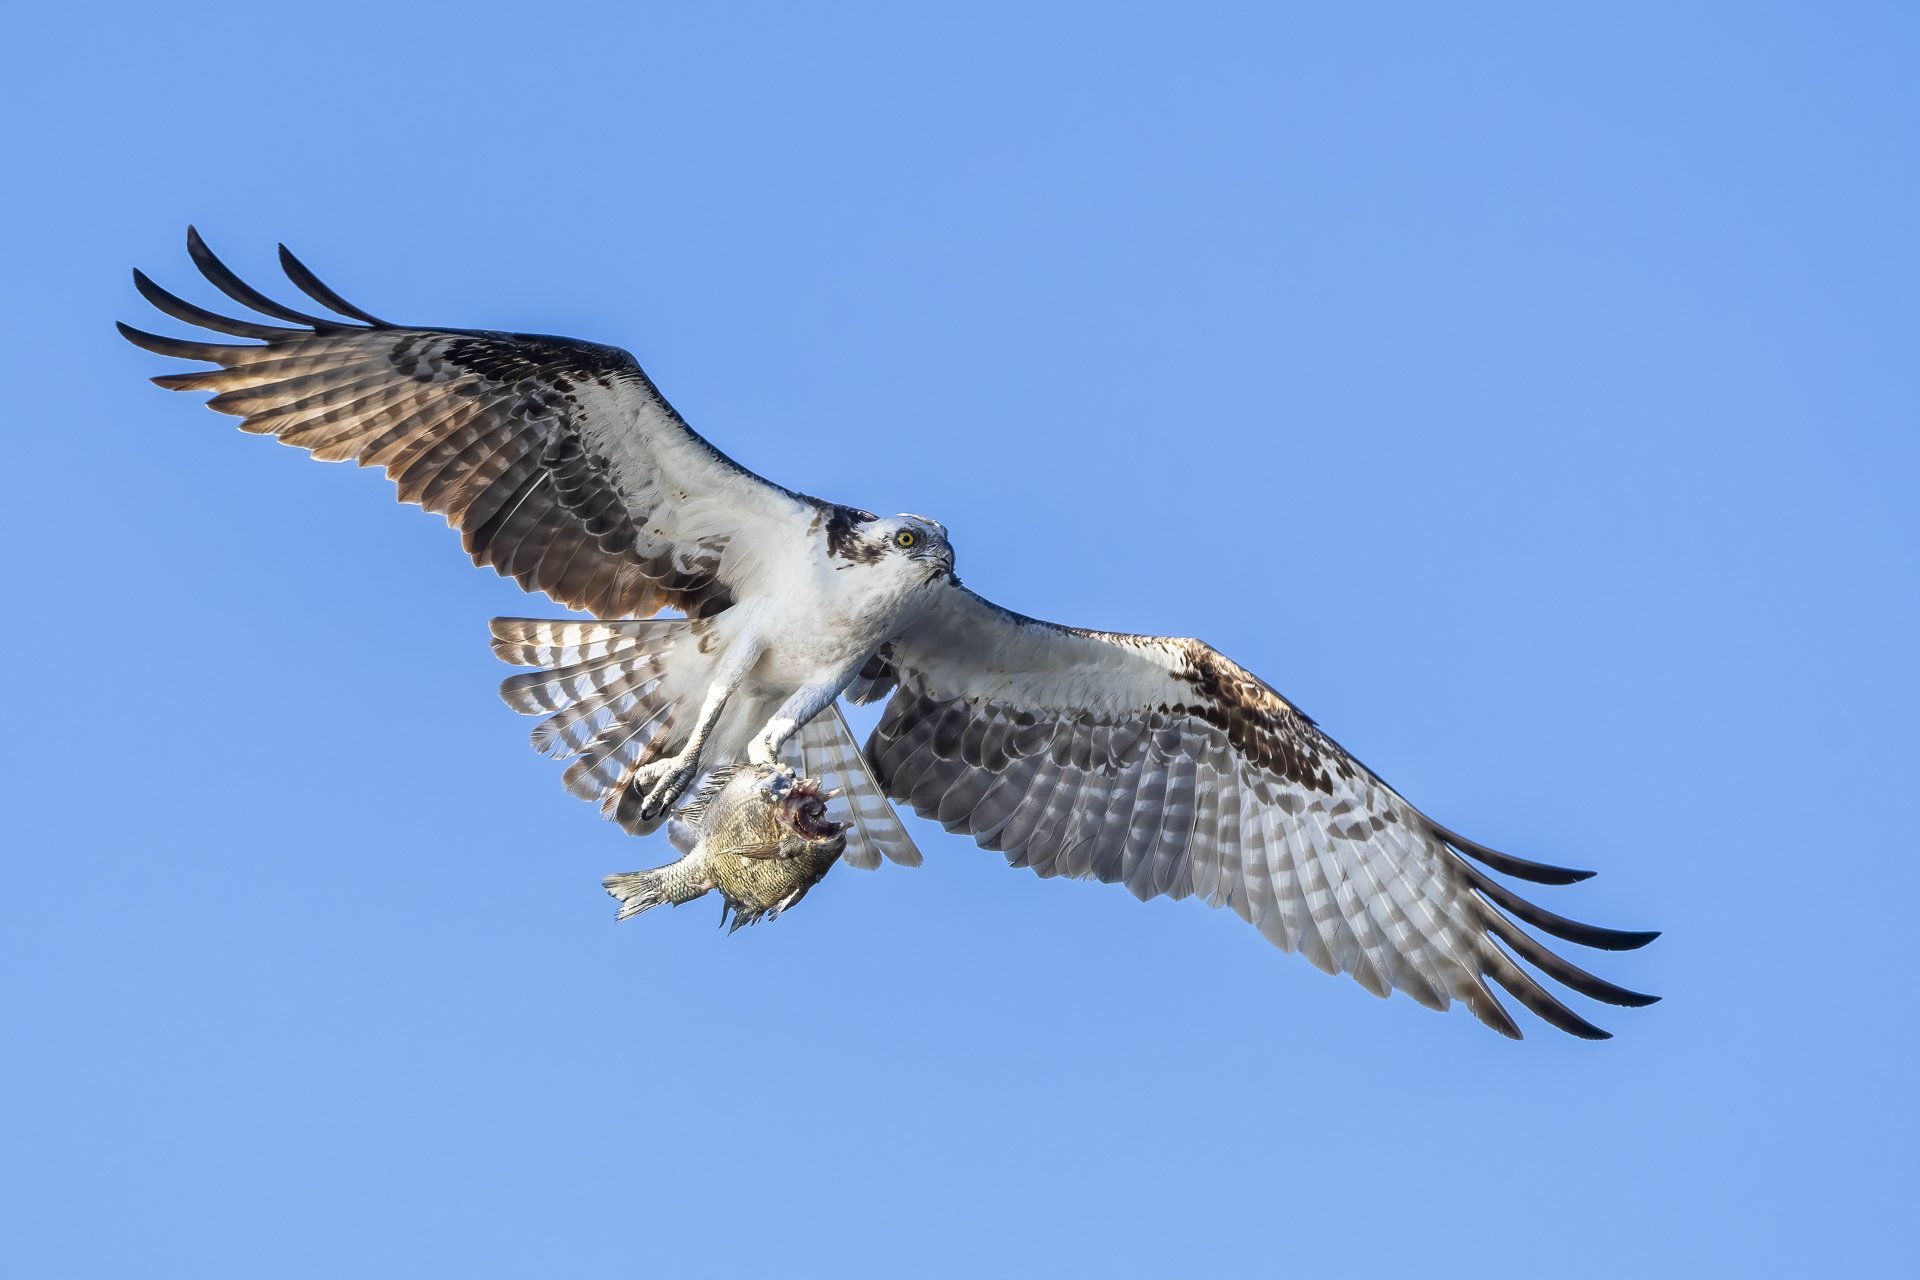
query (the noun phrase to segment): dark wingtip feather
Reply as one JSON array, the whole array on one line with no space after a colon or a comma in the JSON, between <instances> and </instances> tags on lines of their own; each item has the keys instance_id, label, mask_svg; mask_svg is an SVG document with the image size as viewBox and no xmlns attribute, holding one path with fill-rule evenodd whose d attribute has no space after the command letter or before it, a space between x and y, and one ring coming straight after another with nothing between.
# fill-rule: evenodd
<instances>
[{"instance_id":1,"label":"dark wingtip feather","mask_svg":"<svg viewBox=\"0 0 1920 1280\"><path fill-rule=\"evenodd\" d=\"M141 330L122 322L116 322L116 328L125 339L143 349L157 354L174 358L220 363L227 353L257 349L250 346L206 343L168 337Z\"/></svg>"},{"instance_id":2,"label":"dark wingtip feather","mask_svg":"<svg viewBox=\"0 0 1920 1280\"><path fill-rule=\"evenodd\" d=\"M1499 872L1532 882L1557 885L1576 883L1592 878L1596 872L1543 863L1507 854L1466 838L1428 818L1427 822L1438 836L1461 853L1478 861Z\"/></svg>"},{"instance_id":3,"label":"dark wingtip feather","mask_svg":"<svg viewBox=\"0 0 1920 1280\"><path fill-rule=\"evenodd\" d=\"M184 300L159 286L142 271L136 268L132 273L136 289L148 302L163 313L189 324L228 335L265 340L300 334L300 330L289 329L226 316L212 312Z\"/></svg>"},{"instance_id":4,"label":"dark wingtip feather","mask_svg":"<svg viewBox=\"0 0 1920 1280\"><path fill-rule=\"evenodd\" d=\"M1491 903L1503 909L1522 921L1563 939L1598 949L1613 951L1630 950L1645 946L1659 936L1657 932L1619 930L1588 924L1561 916L1520 897L1461 860L1458 864L1472 887Z\"/></svg>"},{"instance_id":5,"label":"dark wingtip feather","mask_svg":"<svg viewBox=\"0 0 1920 1280\"><path fill-rule=\"evenodd\" d=\"M1460 993L1462 1001L1477 1020L1505 1038L1516 1041L1524 1040L1524 1034L1506 1009L1487 987L1482 976L1472 975L1469 987Z\"/></svg>"},{"instance_id":6,"label":"dark wingtip feather","mask_svg":"<svg viewBox=\"0 0 1920 1280\"><path fill-rule=\"evenodd\" d=\"M115 329L125 340L138 347L148 350L154 350L150 343L159 342L164 343L170 340L136 328L122 321L115 321Z\"/></svg>"},{"instance_id":7,"label":"dark wingtip feather","mask_svg":"<svg viewBox=\"0 0 1920 1280\"><path fill-rule=\"evenodd\" d=\"M1490 946L1485 955L1485 974L1542 1019L1561 1030L1582 1039L1603 1040L1612 1038L1610 1033L1584 1019L1543 988L1505 953L1496 946Z\"/></svg>"},{"instance_id":8,"label":"dark wingtip feather","mask_svg":"<svg viewBox=\"0 0 1920 1280\"><path fill-rule=\"evenodd\" d=\"M374 316L344 299L341 295L323 282L282 243L277 247L282 268L294 285L309 297L342 315L364 322L377 328L391 328L395 326Z\"/></svg>"},{"instance_id":9,"label":"dark wingtip feather","mask_svg":"<svg viewBox=\"0 0 1920 1280\"><path fill-rule=\"evenodd\" d=\"M348 327L339 321L307 314L281 304L245 282L214 254L194 227L188 228L188 249L190 256L203 275L229 298L263 314L321 331L332 331Z\"/></svg>"},{"instance_id":10,"label":"dark wingtip feather","mask_svg":"<svg viewBox=\"0 0 1920 1280\"><path fill-rule=\"evenodd\" d=\"M1642 1007L1657 1002L1659 997L1629 990L1590 973L1550 950L1494 908L1486 907L1482 921L1489 932L1548 977L1585 996L1621 1007Z\"/></svg>"}]
</instances>

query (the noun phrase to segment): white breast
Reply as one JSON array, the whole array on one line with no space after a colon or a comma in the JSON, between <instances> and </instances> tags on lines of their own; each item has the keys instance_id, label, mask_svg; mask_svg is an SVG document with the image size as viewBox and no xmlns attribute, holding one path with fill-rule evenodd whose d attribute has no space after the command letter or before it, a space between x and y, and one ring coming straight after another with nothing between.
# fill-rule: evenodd
<instances>
[{"instance_id":1,"label":"white breast","mask_svg":"<svg viewBox=\"0 0 1920 1280\"><path fill-rule=\"evenodd\" d=\"M796 687L805 682L850 675L884 642L917 614L925 593L916 589L925 576L923 567L910 566L902 557L887 557L873 564L855 564L816 553L789 575L769 584L770 590L755 603L753 626L767 650L751 675L762 684Z\"/></svg>"}]
</instances>

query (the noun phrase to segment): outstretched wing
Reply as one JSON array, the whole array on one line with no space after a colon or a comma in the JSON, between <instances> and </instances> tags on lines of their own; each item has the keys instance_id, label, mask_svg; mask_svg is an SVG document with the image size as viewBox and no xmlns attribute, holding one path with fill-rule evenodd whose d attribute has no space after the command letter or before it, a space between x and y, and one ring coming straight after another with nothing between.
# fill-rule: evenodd
<instances>
[{"instance_id":1,"label":"outstretched wing","mask_svg":"<svg viewBox=\"0 0 1920 1280\"><path fill-rule=\"evenodd\" d=\"M1612 950L1642 946L1657 934L1614 931L1570 921L1523 900L1473 864L1541 883L1568 883L1591 875L1510 857L1464 839L1426 818L1262 681L1200 641L1082 631L1021 617L955 585L928 616L885 649L849 692L858 701L894 693L866 751L887 794L1036 873L1123 883L1139 898L1196 896L1231 908L1284 950L1300 951L1326 972L1347 972L1378 996L1397 988L1433 1009L1461 1000L1488 1026L1517 1039L1521 1032L1484 981L1489 978L1556 1027L1589 1039L1607 1036L1544 989L1500 945L1559 983L1602 1001L1633 1007L1653 1001L1578 969L1517 926L1515 918L1570 941Z\"/></svg>"},{"instance_id":2,"label":"outstretched wing","mask_svg":"<svg viewBox=\"0 0 1920 1280\"><path fill-rule=\"evenodd\" d=\"M213 370L156 377L162 388L216 392L208 407L242 417L242 429L309 450L317 459L383 466L402 499L448 517L475 561L570 606L602 616L647 616L666 607L705 617L755 589L756 548L799 535L815 515L810 503L734 463L689 428L626 351L561 337L390 325L345 301L281 246L280 260L292 284L337 317L310 315L276 302L234 276L190 227L188 253L213 286L243 306L294 328L219 315L184 301L135 271L135 286L160 312L207 330L252 341L239 345L164 337L121 325L128 340L158 354L214 364Z\"/></svg>"}]
</instances>

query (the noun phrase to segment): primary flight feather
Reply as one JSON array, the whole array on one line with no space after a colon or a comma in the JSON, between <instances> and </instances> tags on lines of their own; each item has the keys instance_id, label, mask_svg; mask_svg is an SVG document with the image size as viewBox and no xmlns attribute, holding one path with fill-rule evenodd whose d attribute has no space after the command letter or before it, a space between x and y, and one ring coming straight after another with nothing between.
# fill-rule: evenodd
<instances>
[{"instance_id":1,"label":"primary flight feather","mask_svg":"<svg viewBox=\"0 0 1920 1280\"><path fill-rule=\"evenodd\" d=\"M165 388L216 392L208 405L323 460L383 466L402 499L447 516L475 560L600 621L495 619L495 653L534 670L505 681L501 693L515 709L542 716L534 744L569 761L565 784L635 834L655 830L698 778L726 764L803 768L844 793L851 817L844 859L857 866L920 861L886 796L1039 873L1122 883L1139 898L1195 896L1231 909L1273 942L1382 996L1395 988L1438 1010L1457 1000L1502 1035L1521 1035L1488 980L1556 1027L1590 1039L1607 1035L1547 990L1518 960L1577 993L1620 1006L1653 1001L1575 967L1516 923L1595 948L1633 949L1657 935L1586 926L1535 906L1481 869L1551 885L1590 875L1505 855L1457 835L1423 815L1264 682L1201 641L1064 628L1008 612L961 586L946 528L925 516L882 517L787 490L743 468L692 431L626 351L561 337L393 325L349 303L281 247L289 281L332 316L292 309L244 283L189 229L189 255L216 289L274 324L205 311L135 273L136 288L164 314L243 343L184 340L119 326L141 348L217 367L155 378ZM852 741L838 698L888 702L864 752Z\"/></svg>"}]
</instances>

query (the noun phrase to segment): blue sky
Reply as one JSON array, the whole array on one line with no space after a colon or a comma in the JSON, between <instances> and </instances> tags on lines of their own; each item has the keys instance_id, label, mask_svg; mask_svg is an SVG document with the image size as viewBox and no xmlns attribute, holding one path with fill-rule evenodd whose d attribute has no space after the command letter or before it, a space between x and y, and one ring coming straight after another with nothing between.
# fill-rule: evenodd
<instances>
[{"instance_id":1,"label":"blue sky","mask_svg":"<svg viewBox=\"0 0 1920 1280\"><path fill-rule=\"evenodd\" d=\"M1202 7L1015 6L933 14L890 6L407 8L41 7L16 19L0 59L7 166L10 618L1 1075L0 1268L17 1275L718 1274L740 1264L799 1275L1325 1271L1347 1274L1892 1273L1911 1269L1916 549L1920 312L1920 19L1900 5ZM144 383L164 362L119 343L110 321L142 318L130 266L199 298L181 244L189 220L243 273L265 275L283 238L348 297L399 321L570 333L629 346L698 429L790 486L948 523L969 584L1018 609L1089 625L1203 636L1261 673L1436 818L1499 847L1603 873L1549 898L1564 913L1667 937L1593 967L1666 1002L1594 1013L1618 1038L1586 1045L1529 1020L1524 1044L1321 975L1225 915L1032 876L923 824L924 869L836 873L789 918L727 939L705 905L615 928L600 876L665 860L569 797L496 696L486 618L551 609L463 560L453 535L363 473L319 466Z\"/></svg>"}]
</instances>

